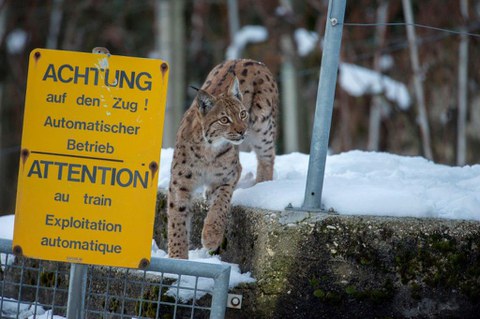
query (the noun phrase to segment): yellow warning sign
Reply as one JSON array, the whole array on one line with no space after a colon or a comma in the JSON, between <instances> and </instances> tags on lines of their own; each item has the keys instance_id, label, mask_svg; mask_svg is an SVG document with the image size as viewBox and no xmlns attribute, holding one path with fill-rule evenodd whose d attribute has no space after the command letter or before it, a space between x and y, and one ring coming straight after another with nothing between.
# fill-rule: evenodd
<instances>
[{"instance_id":1,"label":"yellow warning sign","mask_svg":"<svg viewBox=\"0 0 480 319\"><path fill-rule=\"evenodd\" d=\"M37 49L31 52L29 64L19 173L13 245L15 253L34 258L70 262L135 268L147 266L150 258L159 165L168 78L168 65L160 60L54 50Z\"/></svg>"}]
</instances>

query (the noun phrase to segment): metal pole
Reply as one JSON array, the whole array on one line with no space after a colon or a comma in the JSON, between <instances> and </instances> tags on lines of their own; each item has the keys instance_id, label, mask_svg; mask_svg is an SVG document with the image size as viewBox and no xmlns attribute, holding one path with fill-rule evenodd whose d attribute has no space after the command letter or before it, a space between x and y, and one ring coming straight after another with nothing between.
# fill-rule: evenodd
<instances>
[{"instance_id":1,"label":"metal pole","mask_svg":"<svg viewBox=\"0 0 480 319\"><path fill-rule=\"evenodd\" d=\"M307 177L306 188L302 209L307 210L320 210L326 159L327 153L333 106L339 60L339 56L342 36L344 15L346 4L346 0L330 0L329 2L322 58L317 96L316 106L310 151L309 165Z\"/></svg>"},{"instance_id":2,"label":"metal pole","mask_svg":"<svg viewBox=\"0 0 480 319\"><path fill-rule=\"evenodd\" d=\"M226 310L228 295L228 288L230 277L230 268L228 268L219 273L217 277L214 280L214 287L213 291L211 308L212 312L216 314L215 316L211 315L210 318L213 319L224 319Z\"/></svg>"},{"instance_id":3,"label":"metal pole","mask_svg":"<svg viewBox=\"0 0 480 319\"><path fill-rule=\"evenodd\" d=\"M85 316L85 299L86 295L87 275L88 265L76 264L72 263L70 268L69 287L68 292L67 315L67 319L83 319Z\"/></svg>"}]
</instances>

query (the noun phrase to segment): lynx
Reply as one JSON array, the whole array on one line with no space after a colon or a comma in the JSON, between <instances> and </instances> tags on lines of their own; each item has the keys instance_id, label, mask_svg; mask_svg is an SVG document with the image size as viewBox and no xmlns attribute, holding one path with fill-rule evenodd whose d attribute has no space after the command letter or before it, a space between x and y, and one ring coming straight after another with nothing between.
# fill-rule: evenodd
<instances>
[{"instance_id":1,"label":"lynx","mask_svg":"<svg viewBox=\"0 0 480 319\"><path fill-rule=\"evenodd\" d=\"M257 183L272 180L275 155L276 117L278 98L277 85L271 73L263 63L242 59L228 61L216 66L209 74L190 107L185 113L177 134L171 170L171 178L169 187L167 212L168 218L168 252L170 257L188 259L190 208L193 190L203 186L209 209L203 225L202 238L202 246L211 251L216 250L223 240L232 194L241 174L242 168L239 159L239 145L246 146L255 151L258 163L256 178Z\"/></svg>"}]
</instances>

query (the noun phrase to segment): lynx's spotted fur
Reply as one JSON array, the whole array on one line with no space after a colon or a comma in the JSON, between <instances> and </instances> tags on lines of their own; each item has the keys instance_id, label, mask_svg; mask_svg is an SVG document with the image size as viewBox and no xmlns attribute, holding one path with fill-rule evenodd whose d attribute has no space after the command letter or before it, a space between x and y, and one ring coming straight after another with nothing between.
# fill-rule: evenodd
<instances>
[{"instance_id":1,"label":"lynx's spotted fur","mask_svg":"<svg viewBox=\"0 0 480 319\"><path fill-rule=\"evenodd\" d=\"M185 114L178 131L171 171L171 178L168 196L168 250L170 257L188 259L190 207L193 191L201 186L205 186L205 192L209 205L209 210L204 222L202 234L202 243L205 249L214 250L218 248L223 239L232 193L239 179L242 169L239 159L239 145L248 146L255 151L258 161L256 183L272 179L275 155L276 117L278 98L277 85L271 73L263 63L250 60L232 60L217 66L211 71L192 104Z\"/></svg>"}]
</instances>

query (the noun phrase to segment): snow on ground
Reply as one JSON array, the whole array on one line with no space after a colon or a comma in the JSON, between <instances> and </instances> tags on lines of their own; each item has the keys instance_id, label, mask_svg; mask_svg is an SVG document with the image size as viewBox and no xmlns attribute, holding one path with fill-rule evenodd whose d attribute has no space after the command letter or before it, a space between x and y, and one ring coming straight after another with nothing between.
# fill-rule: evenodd
<instances>
[{"instance_id":1,"label":"snow on ground","mask_svg":"<svg viewBox=\"0 0 480 319\"><path fill-rule=\"evenodd\" d=\"M13 237L14 219L14 215L8 215L6 216L0 216L0 238L12 239ZM1 267L0 268L2 271L5 269L5 265L11 265L14 261L15 257L13 255L9 255L1 253L0 254L0 263Z\"/></svg>"},{"instance_id":2,"label":"snow on ground","mask_svg":"<svg viewBox=\"0 0 480 319\"><path fill-rule=\"evenodd\" d=\"M328 156L327 160L322 200L325 210L333 209L340 214L408 217L431 217L435 218L480 220L480 165L457 167L436 164L421 157L411 157L375 152L352 151L340 154ZM232 204L275 210L282 210L290 203L295 207L300 207L303 202L308 164L308 155L298 153L276 156L274 180L258 184L249 188L238 189L233 193ZM162 149L159 188L168 189L170 167L173 149ZM256 161L254 153L240 153L240 160L243 167L241 181L249 175L256 173Z\"/></svg>"},{"instance_id":3,"label":"snow on ground","mask_svg":"<svg viewBox=\"0 0 480 319\"><path fill-rule=\"evenodd\" d=\"M2 309L0 313L0 318L8 318L31 319L62 319L65 317L58 316L52 314L51 310L46 311L42 306L30 303L18 302L17 300L1 296L0 297L0 301L2 304Z\"/></svg>"},{"instance_id":4,"label":"snow on ground","mask_svg":"<svg viewBox=\"0 0 480 319\"><path fill-rule=\"evenodd\" d=\"M8 216L4 216L0 217L0 238L4 238L11 239L13 238L14 215L6 215Z\"/></svg>"},{"instance_id":5,"label":"snow on ground","mask_svg":"<svg viewBox=\"0 0 480 319\"><path fill-rule=\"evenodd\" d=\"M166 293L168 296L175 297L177 293L177 285L186 289L179 289L178 294L179 300L182 302L187 302L194 297L194 288L197 286L200 291L196 292L195 297L198 299L202 298L206 293L206 291L213 291L214 285L213 279L209 278L199 278L197 283L196 277L192 276L181 276L180 283L178 283L178 276L171 274L165 274L164 277L177 280L171 284L172 286ZM251 276L250 272L244 273L242 274L238 265L230 263L223 262L218 255L210 255L208 251L204 249L189 250L189 260L191 261L214 264L225 264L231 266L229 288L231 289L242 283L251 283L256 281ZM154 240L152 240L152 257L164 258L168 258L166 252L158 248Z\"/></svg>"}]
</instances>

